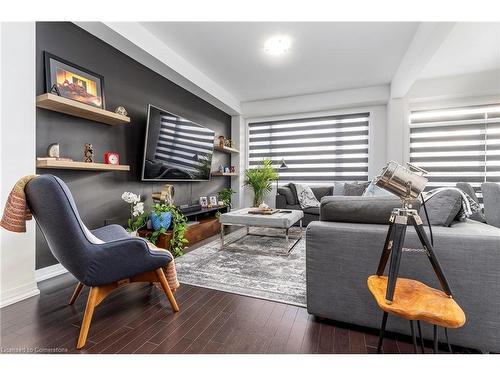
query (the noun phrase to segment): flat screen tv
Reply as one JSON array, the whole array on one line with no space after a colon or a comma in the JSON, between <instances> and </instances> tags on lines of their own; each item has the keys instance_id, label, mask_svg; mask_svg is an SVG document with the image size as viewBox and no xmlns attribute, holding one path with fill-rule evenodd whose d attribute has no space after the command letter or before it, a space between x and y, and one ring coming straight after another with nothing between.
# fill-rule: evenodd
<instances>
[{"instance_id":1,"label":"flat screen tv","mask_svg":"<svg viewBox=\"0 0 500 375\"><path fill-rule=\"evenodd\" d=\"M170 112L163 110L152 105L148 105L148 114L142 177L142 181L210 181L211 166L215 135L214 131Z\"/></svg>"}]
</instances>

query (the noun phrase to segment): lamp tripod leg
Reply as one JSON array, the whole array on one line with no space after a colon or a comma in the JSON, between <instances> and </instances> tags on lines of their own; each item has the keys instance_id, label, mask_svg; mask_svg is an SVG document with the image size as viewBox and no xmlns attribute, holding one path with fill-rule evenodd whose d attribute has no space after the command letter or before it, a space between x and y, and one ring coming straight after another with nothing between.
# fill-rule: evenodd
<instances>
[{"instance_id":1,"label":"lamp tripod leg","mask_svg":"<svg viewBox=\"0 0 500 375\"><path fill-rule=\"evenodd\" d=\"M396 283L399 271L401 261L402 249L406 232L406 222L398 222L402 217L406 221L406 217L401 216L397 216L396 221L394 225L394 234L393 247L391 253L390 265L389 269L387 286L386 295L386 301L388 304L392 303L395 291Z\"/></svg>"},{"instance_id":2,"label":"lamp tripod leg","mask_svg":"<svg viewBox=\"0 0 500 375\"><path fill-rule=\"evenodd\" d=\"M377 353L381 353L382 347L385 331L387 321L388 317L388 313L384 311L383 315L382 322L380 330L378 344L377 349Z\"/></svg>"}]
</instances>

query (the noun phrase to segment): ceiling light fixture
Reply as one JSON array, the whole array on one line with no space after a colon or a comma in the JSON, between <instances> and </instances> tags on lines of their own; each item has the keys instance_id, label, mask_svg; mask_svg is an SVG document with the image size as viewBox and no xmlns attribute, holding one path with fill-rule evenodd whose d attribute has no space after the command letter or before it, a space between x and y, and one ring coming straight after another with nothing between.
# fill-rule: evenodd
<instances>
[{"instance_id":1,"label":"ceiling light fixture","mask_svg":"<svg viewBox=\"0 0 500 375\"><path fill-rule=\"evenodd\" d=\"M279 56L284 54L288 52L290 48L291 44L291 40L288 36L278 35L270 38L265 42L264 47L264 51L269 54L275 56Z\"/></svg>"}]
</instances>

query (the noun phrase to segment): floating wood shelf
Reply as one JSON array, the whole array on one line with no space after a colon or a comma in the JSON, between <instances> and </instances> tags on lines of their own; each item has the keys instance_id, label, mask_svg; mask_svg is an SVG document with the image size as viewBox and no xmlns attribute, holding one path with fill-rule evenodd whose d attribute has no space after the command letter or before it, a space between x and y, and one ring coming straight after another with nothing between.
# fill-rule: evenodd
<instances>
[{"instance_id":1,"label":"floating wood shelf","mask_svg":"<svg viewBox=\"0 0 500 375\"><path fill-rule=\"evenodd\" d=\"M220 145L216 144L214 147L214 149L221 152L230 153L239 153L239 150L238 150L234 148L223 146L221 147Z\"/></svg>"},{"instance_id":2,"label":"floating wood shelf","mask_svg":"<svg viewBox=\"0 0 500 375\"><path fill-rule=\"evenodd\" d=\"M91 163L72 161L50 160L37 160L36 168L51 169L57 169L80 170L107 171L130 171L130 165L116 165L100 163Z\"/></svg>"},{"instance_id":3,"label":"floating wood shelf","mask_svg":"<svg viewBox=\"0 0 500 375\"><path fill-rule=\"evenodd\" d=\"M128 124L130 122L130 118L119 114L69 99L52 94L48 93L37 96L36 101L37 108L38 107L86 119L110 125Z\"/></svg>"},{"instance_id":4,"label":"floating wood shelf","mask_svg":"<svg viewBox=\"0 0 500 375\"><path fill-rule=\"evenodd\" d=\"M211 175L214 176L238 176L238 173L230 173L216 172L212 172Z\"/></svg>"}]
</instances>

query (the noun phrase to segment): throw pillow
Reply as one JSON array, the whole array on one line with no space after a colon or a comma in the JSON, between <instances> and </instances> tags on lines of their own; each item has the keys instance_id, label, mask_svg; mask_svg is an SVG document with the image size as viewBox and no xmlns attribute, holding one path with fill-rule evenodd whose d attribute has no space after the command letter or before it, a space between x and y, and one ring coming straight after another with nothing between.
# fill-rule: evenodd
<instances>
[{"instance_id":1,"label":"throw pillow","mask_svg":"<svg viewBox=\"0 0 500 375\"><path fill-rule=\"evenodd\" d=\"M458 182L455 186L471 197L476 203L480 204L480 202L473 188L469 183L463 182ZM484 223L486 223L486 219L484 213L480 211L469 216L469 219L477 221Z\"/></svg>"},{"instance_id":2,"label":"throw pillow","mask_svg":"<svg viewBox=\"0 0 500 375\"><path fill-rule=\"evenodd\" d=\"M278 194L285 196L287 203L287 204L292 205L298 204L294 194L291 189L290 186L281 186L283 187L278 187Z\"/></svg>"},{"instance_id":3,"label":"throw pillow","mask_svg":"<svg viewBox=\"0 0 500 375\"><path fill-rule=\"evenodd\" d=\"M333 190L332 195L335 196L344 196L344 192L345 182L334 182Z\"/></svg>"},{"instance_id":4,"label":"throw pillow","mask_svg":"<svg viewBox=\"0 0 500 375\"><path fill-rule=\"evenodd\" d=\"M457 190L445 190L436 194L426 201L425 202L431 225L449 227L461 209L462 207L462 196ZM423 205L420 209L419 214L424 224L427 225L427 219Z\"/></svg>"},{"instance_id":5,"label":"throw pillow","mask_svg":"<svg viewBox=\"0 0 500 375\"><path fill-rule=\"evenodd\" d=\"M311 189L317 200L320 201L324 196L328 196L332 194L332 187L330 186L322 186L318 187L311 187Z\"/></svg>"},{"instance_id":6,"label":"throw pillow","mask_svg":"<svg viewBox=\"0 0 500 375\"><path fill-rule=\"evenodd\" d=\"M305 184L293 184L297 193L297 198L300 205L302 209L310 207L319 207L320 203L316 198L314 194L309 186Z\"/></svg>"},{"instance_id":7,"label":"throw pillow","mask_svg":"<svg viewBox=\"0 0 500 375\"><path fill-rule=\"evenodd\" d=\"M371 197L391 196L395 195L386 190L377 186L372 180L368 186L362 195L362 196Z\"/></svg>"},{"instance_id":8,"label":"throw pillow","mask_svg":"<svg viewBox=\"0 0 500 375\"><path fill-rule=\"evenodd\" d=\"M366 189L370 183L369 180L368 182L360 183L345 183L344 190L344 196L362 196Z\"/></svg>"}]
</instances>

